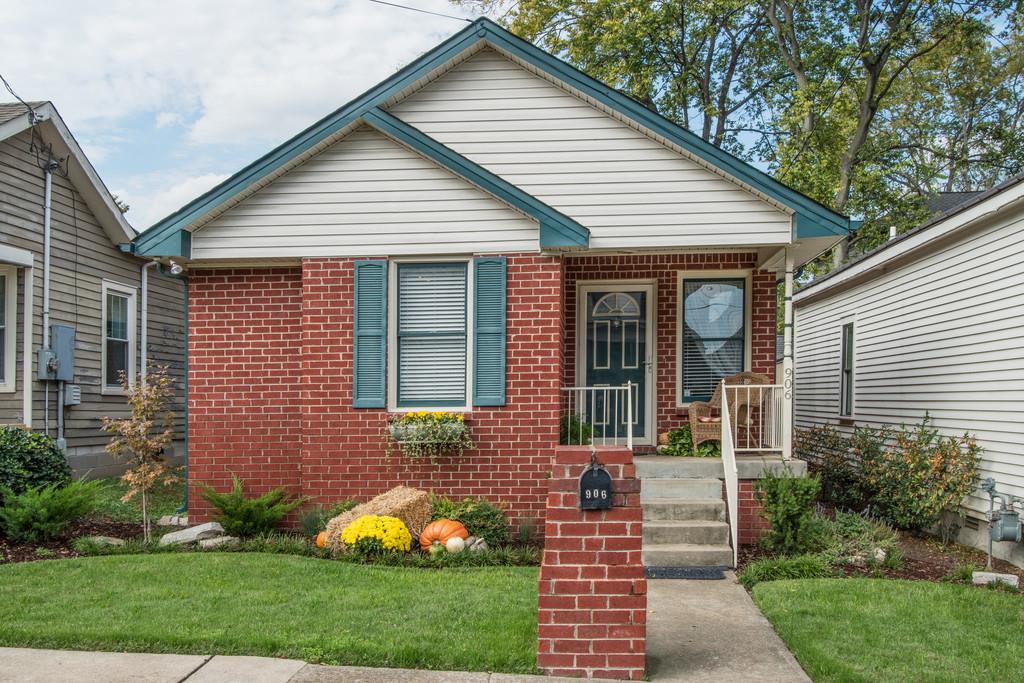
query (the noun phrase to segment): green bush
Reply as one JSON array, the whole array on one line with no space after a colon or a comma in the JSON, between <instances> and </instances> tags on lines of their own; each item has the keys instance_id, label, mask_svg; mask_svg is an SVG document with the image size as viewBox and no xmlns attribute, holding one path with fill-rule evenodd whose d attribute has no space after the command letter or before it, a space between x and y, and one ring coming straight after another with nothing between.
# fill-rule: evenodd
<instances>
[{"instance_id":1,"label":"green bush","mask_svg":"<svg viewBox=\"0 0 1024 683\"><path fill-rule=\"evenodd\" d=\"M820 488L818 477L795 477L788 468L780 476L767 469L764 478L757 481L755 488L756 496L762 507L761 515L769 522L770 527L763 541L768 548L787 555L803 553L810 549L816 541L814 518L812 506Z\"/></svg>"},{"instance_id":2,"label":"green bush","mask_svg":"<svg viewBox=\"0 0 1024 683\"><path fill-rule=\"evenodd\" d=\"M721 457L721 450L720 443L716 441L701 443L696 449L693 445L691 428L689 423L668 431L668 444L659 448L659 453L664 455L690 457Z\"/></svg>"},{"instance_id":3,"label":"green bush","mask_svg":"<svg viewBox=\"0 0 1024 683\"><path fill-rule=\"evenodd\" d=\"M0 487L8 489L16 493L21 493L31 488L55 484L64 484L71 480L72 473L64 455L57 447L54 440L44 434L32 432L18 427L0 426ZM4 500L0 493L0 501Z\"/></svg>"},{"instance_id":4,"label":"green bush","mask_svg":"<svg viewBox=\"0 0 1024 683\"><path fill-rule=\"evenodd\" d=\"M80 480L61 485L56 483L30 488L21 493L16 493L10 488L0 489L4 499L4 505L0 509L0 528L9 539L16 542L39 542L56 538L72 522L93 511L97 505L101 485L100 481L84 481Z\"/></svg>"},{"instance_id":5,"label":"green bush","mask_svg":"<svg viewBox=\"0 0 1024 683\"><path fill-rule=\"evenodd\" d=\"M432 496L432 519L446 518L461 522L472 536L484 539L490 548L508 544L510 537L510 526L504 511L496 505L484 499L467 497L457 503L443 496Z\"/></svg>"},{"instance_id":6,"label":"green bush","mask_svg":"<svg viewBox=\"0 0 1024 683\"><path fill-rule=\"evenodd\" d=\"M578 416L574 414L562 416L560 423L559 441L560 445L590 445L592 441L592 426L584 421L581 421Z\"/></svg>"},{"instance_id":7,"label":"green bush","mask_svg":"<svg viewBox=\"0 0 1024 683\"><path fill-rule=\"evenodd\" d=\"M848 510L862 509L865 502L860 470L850 455L851 447L850 439L831 425L826 425L812 428L795 430L793 441L793 448L795 456L808 462L813 471L818 474L821 482L821 498L840 508Z\"/></svg>"},{"instance_id":8,"label":"green bush","mask_svg":"<svg viewBox=\"0 0 1024 683\"><path fill-rule=\"evenodd\" d=\"M226 534L245 538L271 532L287 514L305 502L305 498L294 497L282 488L275 489L260 496L251 498L245 496L242 480L236 475L232 475L233 481L232 489L226 493L220 493L209 487L204 487L201 495L220 512L216 519L223 527Z\"/></svg>"},{"instance_id":9,"label":"green bush","mask_svg":"<svg viewBox=\"0 0 1024 683\"><path fill-rule=\"evenodd\" d=\"M943 510L957 510L965 497L975 488L981 450L974 437L966 433L958 437L942 437L931 426L927 414L921 423L911 428L872 430L859 428L850 442L863 470L864 489L869 492L873 514L899 528L917 531L926 530L940 521Z\"/></svg>"},{"instance_id":10,"label":"green bush","mask_svg":"<svg viewBox=\"0 0 1024 683\"><path fill-rule=\"evenodd\" d=\"M335 517L355 507L359 503L352 499L346 499L328 506L318 504L302 510L299 514L299 525L306 536L313 537L325 529L328 522Z\"/></svg>"},{"instance_id":11,"label":"green bush","mask_svg":"<svg viewBox=\"0 0 1024 683\"><path fill-rule=\"evenodd\" d=\"M758 583L768 581L791 579L820 578L827 578L834 574L833 570L827 557L821 554L802 554L788 557L778 557L759 560L749 563L739 574L739 580L746 588L751 588Z\"/></svg>"},{"instance_id":12,"label":"green bush","mask_svg":"<svg viewBox=\"0 0 1024 683\"><path fill-rule=\"evenodd\" d=\"M898 541L898 532L883 522L867 518L859 514L837 510L834 518L818 517L822 542L823 552L833 564L849 564L853 561L860 561L869 566L881 565L892 568L898 567L902 557ZM885 555L884 560L879 561L876 555L880 549Z\"/></svg>"}]
</instances>

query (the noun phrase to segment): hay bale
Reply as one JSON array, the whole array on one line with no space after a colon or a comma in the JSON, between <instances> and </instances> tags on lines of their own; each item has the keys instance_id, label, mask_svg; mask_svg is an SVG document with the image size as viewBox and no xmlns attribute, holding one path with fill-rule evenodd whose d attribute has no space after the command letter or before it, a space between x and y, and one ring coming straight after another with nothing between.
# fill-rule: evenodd
<instances>
[{"instance_id":1,"label":"hay bale","mask_svg":"<svg viewBox=\"0 0 1024 683\"><path fill-rule=\"evenodd\" d=\"M403 486L399 486L349 510L330 520L326 527L326 546L336 550L343 549L344 545L339 538L345 527L358 518L365 515L392 516L402 520L414 536L418 536L429 522L431 515L431 501L429 492Z\"/></svg>"}]
</instances>

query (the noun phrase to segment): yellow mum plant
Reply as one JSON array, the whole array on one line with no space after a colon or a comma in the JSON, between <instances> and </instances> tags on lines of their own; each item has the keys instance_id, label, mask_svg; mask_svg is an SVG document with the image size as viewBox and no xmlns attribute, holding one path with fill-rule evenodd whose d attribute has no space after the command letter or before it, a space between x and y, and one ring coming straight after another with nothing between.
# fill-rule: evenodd
<instances>
[{"instance_id":1,"label":"yellow mum plant","mask_svg":"<svg viewBox=\"0 0 1024 683\"><path fill-rule=\"evenodd\" d=\"M393 552L406 552L410 550L412 539L411 534L405 524L399 518L387 516L365 515L358 518L344 528L340 537L342 542L349 548L361 553L368 554L384 551Z\"/></svg>"}]
</instances>

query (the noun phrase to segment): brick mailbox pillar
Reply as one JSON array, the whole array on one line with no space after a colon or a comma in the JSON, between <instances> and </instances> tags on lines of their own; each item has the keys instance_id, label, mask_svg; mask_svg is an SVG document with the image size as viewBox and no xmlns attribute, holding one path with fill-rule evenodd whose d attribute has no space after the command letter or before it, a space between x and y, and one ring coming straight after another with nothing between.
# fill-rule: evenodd
<instances>
[{"instance_id":1,"label":"brick mailbox pillar","mask_svg":"<svg viewBox=\"0 0 1024 683\"><path fill-rule=\"evenodd\" d=\"M632 452L624 448L598 448L597 460L611 474L613 508L600 510L582 510L580 506L580 475L591 465L590 447L560 447L556 450L546 509L545 544L539 581L537 666L550 675L640 680L645 670L646 608L646 582L642 558L642 511L640 505L640 482L636 477Z\"/></svg>"}]
</instances>

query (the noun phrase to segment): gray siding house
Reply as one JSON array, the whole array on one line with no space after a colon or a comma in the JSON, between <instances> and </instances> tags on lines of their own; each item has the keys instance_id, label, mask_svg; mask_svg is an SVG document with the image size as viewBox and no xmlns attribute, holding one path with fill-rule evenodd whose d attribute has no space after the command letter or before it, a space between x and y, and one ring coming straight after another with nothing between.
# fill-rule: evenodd
<instances>
[{"instance_id":1,"label":"gray siding house","mask_svg":"<svg viewBox=\"0 0 1024 683\"><path fill-rule=\"evenodd\" d=\"M797 427L831 424L848 432L854 424L894 425L919 423L927 412L942 434L974 433L983 449L980 478L993 477L1000 493L1024 497L1024 283L1024 176L1019 176L987 191L970 197L925 224L894 239L874 251L801 289L795 296L795 422ZM988 497L979 490L964 502L968 518L959 540L986 547ZM996 543L995 554L1024 566L1024 545L1012 543Z\"/></svg>"},{"instance_id":2,"label":"gray siding house","mask_svg":"<svg viewBox=\"0 0 1024 683\"><path fill-rule=\"evenodd\" d=\"M101 417L124 415L127 403L116 378L122 370L136 381L147 357L150 365L167 365L180 380L185 375L185 290L182 282L145 265L149 262L124 251L135 233L50 102L0 104L0 424L22 425L51 434L65 446L69 461L76 473L103 476L122 469L103 452L109 437L101 431ZM40 350L48 346L63 363L51 369L52 379L40 379ZM180 434L184 434L184 386L179 382L176 409ZM184 453L179 440L171 455L178 458ZM47 263L46 228L49 221L49 258ZM73 343L60 352L73 331Z\"/></svg>"}]
</instances>

